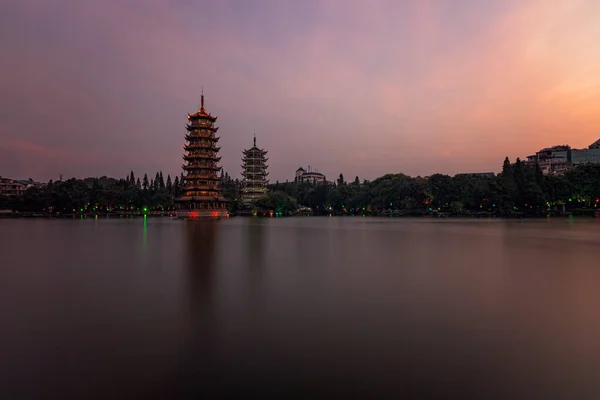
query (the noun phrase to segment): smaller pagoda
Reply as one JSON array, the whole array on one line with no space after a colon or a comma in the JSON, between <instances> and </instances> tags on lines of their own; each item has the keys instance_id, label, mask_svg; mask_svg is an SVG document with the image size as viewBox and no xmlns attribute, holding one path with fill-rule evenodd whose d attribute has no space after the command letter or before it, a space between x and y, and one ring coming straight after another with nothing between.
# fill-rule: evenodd
<instances>
[{"instance_id":1,"label":"smaller pagoda","mask_svg":"<svg viewBox=\"0 0 600 400\"><path fill-rule=\"evenodd\" d=\"M222 169L217 165L221 158L217 156L220 148L216 146L219 139L215 134L219 128L213 126L217 119L204 109L204 94L201 98L201 107L195 114L188 114L188 120L185 149L183 158L185 162L183 166L184 174L183 191L182 196L176 199L177 217L184 218L213 218L228 217L227 201L222 195L222 189L220 185L220 177L216 174Z\"/></svg>"},{"instance_id":2,"label":"smaller pagoda","mask_svg":"<svg viewBox=\"0 0 600 400\"><path fill-rule=\"evenodd\" d=\"M268 166L266 163L268 159L266 150L258 148L256 144L256 136L254 136L253 147L247 150L243 150L242 167L243 186L242 187L242 207L250 207L259 198L263 196L267 193L267 186L268 182L267 178L268 174L267 170Z\"/></svg>"}]
</instances>

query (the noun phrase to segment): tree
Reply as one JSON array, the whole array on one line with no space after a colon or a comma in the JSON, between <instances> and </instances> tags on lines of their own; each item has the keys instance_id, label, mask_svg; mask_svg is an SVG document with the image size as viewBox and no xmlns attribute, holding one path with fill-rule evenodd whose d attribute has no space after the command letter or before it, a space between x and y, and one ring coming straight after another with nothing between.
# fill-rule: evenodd
<instances>
[{"instance_id":1,"label":"tree","mask_svg":"<svg viewBox=\"0 0 600 400\"><path fill-rule=\"evenodd\" d=\"M159 189L165 189L165 184L162 171L160 171L159 176L158 183L159 181L158 187L159 185Z\"/></svg>"},{"instance_id":2,"label":"tree","mask_svg":"<svg viewBox=\"0 0 600 400\"><path fill-rule=\"evenodd\" d=\"M513 169L507 156L504 161L502 171L499 177L499 185L501 193L501 198L502 206L506 209L511 209L515 204L516 199L518 192L517 185L515 181Z\"/></svg>"},{"instance_id":3,"label":"tree","mask_svg":"<svg viewBox=\"0 0 600 400\"><path fill-rule=\"evenodd\" d=\"M180 177L176 176L174 181L173 188L173 193L175 197L179 197L180 193L180 183L179 178Z\"/></svg>"},{"instance_id":4,"label":"tree","mask_svg":"<svg viewBox=\"0 0 600 400\"><path fill-rule=\"evenodd\" d=\"M343 186L345 183L343 174L340 173L339 177L337 181L338 186Z\"/></svg>"},{"instance_id":5,"label":"tree","mask_svg":"<svg viewBox=\"0 0 600 400\"><path fill-rule=\"evenodd\" d=\"M142 186L144 191L147 191L149 189L149 185L148 178L147 174L144 174L144 176Z\"/></svg>"},{"instance_id":6,"label":"tree","mask_svg":"<svg viewBox=\"0 0 600 400\"><path fill-rule=\"evenodd\" d=\"M140 190L141 190L142 186L141 185L140 180L141 179L137 178L136 185L137 189Z\"/></svg>"},{"instance_id":7,"label":"tree","mask_svg":"<svg viewBox=\"0 0 600 400\"><path fill-rule=\"evenodd\" d=\"M512 173L512 169L510 161L508 157L507 155L503 163L502 171L502 175L508 175Z\"/></svg>"},{"instance_id":8,"label":"tree","mask_svg":"<svg viewBox=\"0 0 600 400\"><path fill-rule=\"evenodd\" d=\"M357 186L360 185L360 181L358 177L359 176L356 176L354 181L353 184Z\"/></svg>"},{"instance_id":9,"label":"tree","mask_svg":"<svg viewBox=\"0 0 600 400\"><path fill-rule=\"evenodd\" d=\"M166 185L166 189L168 193L172 194L173 192L173 187L170 175L170 173L167 177Z\"/></svg>"},{"instance_id":10,"label":"tree","mask_svg":"<svg viewBox=\"0 0 600 400\"><path fill-rule=\"evenodd\" d=\"M273 211L277 213L284 213L290 212L296 209L296 203L292 197L283 192L271 192L260 198L256 200L255 205L259 210L264 211Z\"/></svg>"},{"instance_id":11,"label":"tree","mask_svg":"<svg viewBox=\"0 0 600 400\"><path fill-rule=\"evenodd\" d=\"M516 201L519 207L523 207L526 203L525 198L527 184L527 180L523 166L519 158L518 157L514 166L513 173L514 180L516 187Z\"/></svg>"},{"instance_id":12,"label":"tree","mask_svg":"<svg viewBox=\"0 0 600 400\"><path fill-rule=\"evenodd\" d=\"M135 176L133 170L132 171L131 169L130 174L129 180L131 185L135 185L136 181Z\"/></svg>"}]
</instances>

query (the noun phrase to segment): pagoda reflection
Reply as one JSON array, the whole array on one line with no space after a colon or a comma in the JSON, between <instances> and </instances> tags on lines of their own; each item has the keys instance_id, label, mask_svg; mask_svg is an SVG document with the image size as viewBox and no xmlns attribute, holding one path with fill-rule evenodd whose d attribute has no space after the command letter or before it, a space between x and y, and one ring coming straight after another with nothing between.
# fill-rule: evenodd
<instances>
[{"instance_id":1,"label":"pagoda reflection","mask_svg":"<svg viewBox=\"0 0 600 400\"><path fill-rule=\"evenodd\" d=\"M213 284L215 268L215 262L217 226L218 221L207 219L203 220L189 220L185 223L187 247L187 262L186 275L189 291L189 313L190 323L193 325L201 324L208 319L212 320L214 317Z\"/></svg>"}]
</instances>

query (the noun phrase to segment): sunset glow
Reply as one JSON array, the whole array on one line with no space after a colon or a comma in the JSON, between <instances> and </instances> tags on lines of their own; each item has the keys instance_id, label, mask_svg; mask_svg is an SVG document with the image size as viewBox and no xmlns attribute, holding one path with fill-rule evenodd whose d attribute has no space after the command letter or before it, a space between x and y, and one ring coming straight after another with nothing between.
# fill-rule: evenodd
<instances>
[{"instance_id":1,"label":"sunset glow","mask_svg":"<svg viewBox=\"0 0 600 400\"><path fill-rule=\"evenodd\" d=\"M239 176L242 150L251 144L254 132L268 152L271 181L291 179L297 167L310 164L332 178L343 172L345 176L371 179L384 174L400 172L416 175L500 170L504 157L524 157L544 147L561 144L584 148L600 137L600 2L593 0L517 0L314 1L174 1L142 0L100 2L24 0L9 0L0 17L3 58L0 64L0 175L46 180L64 176L123 176L130 171L157 171L179 175L187 114L195 112L200 104L200 89L204 86L207 111L218 117L222 165L232 176Z\"/></svg>"}]
</instances>

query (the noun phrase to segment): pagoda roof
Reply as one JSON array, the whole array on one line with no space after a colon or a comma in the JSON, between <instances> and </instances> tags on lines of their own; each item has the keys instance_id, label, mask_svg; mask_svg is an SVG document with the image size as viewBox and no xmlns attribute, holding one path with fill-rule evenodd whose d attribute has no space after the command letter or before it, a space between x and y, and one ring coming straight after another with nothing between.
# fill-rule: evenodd
<instances>
[{"instance_id":1,"label":"pagoda roof","mask_svg":"<svg viewBox=\"0 0 600 400\"><path fill-rule=\"evenodd\" d=\"M189 120L200 119L208 119L212 121L216 121L218 117L206 112L204 108L200 108L197 112L192 114L188 114L187 116Z\"/></svg>"},{"instance_id":2,"label":"pagoda roof","mask_svg":"<svg viewBox=\"0 0 600 400\"><path fill-rule=\"evenodd\" d=\"M258 153L262 155L266 155L268 152L267 150L263 150L255 146L249 149L244 149L243 152L244 154L253 153Z\"/></svg>"},{"instance_id":3,"label":"pagoda roof","mask_svg":"<svg viewBox=\"0 0 600 400\"><path fill-rule=\"evenodd\" d=\"M187 170L209 170L218 171L222 168L217 166L196 165L182 165L182 169Z\"/></svg>"},{"instance_id":4,"label":"pagoda roof","mask_svg":"<svg viewBox=\"0 0 600 400\"><path fill-rule=\"evenodd\" d=\"M217 120L217 116L214 116L207 112L204 107L204 96L202 93L201 98L201 106L199 110L195 113L191 114L188 114L188 120L199 119L207 119L213 121L213 122Z\"/></svg>"},{"instance_id":5,"label":"pagoda roof","mask_svg":"<svg viewBox=\"0 0 600 400\"><path fill-rule=\"evenodd\" d=\"M242 150L244 154L251 152L258 152L263 154L267 154L267 151L257 147L256 142L256 135L254 135L253 142L253 146L249 149Z\"/></svg>"},{"instance_id":6,"label":"pagoda roof","mask_svg":"<svg viewBox=\"0 0 600 400\"><path fill-rule=\"evenodd\" d=\"M242 157L242 162L247 163L253 161L257 162L257 164L255 165L250 165L252 164L246 165L249 167L266 168L269 166L265 163L269 160L265 157L266 158L256 159L248 158L244 157L243 159Z\"/></svg>"},{"instance_id":7,"label":"pagoda roof","mask_svg":"<svg viewBox=\"0 0 600 400\"><path fill-rule=\"evenodd\" d=\"M221 181L220 177L212 176L198 176L196 177L186 177L185 179L186 183L190 186L186 186L186 187L193 188L204 188L201 190L206 190L207 186L205 185L197 185L193 182L200 181L206 181L217 182Z\"/></svg>"},{"instance_id":8,"label":"pagoda roof","mask_svg":"<svg viewBox=\"0 0 600 400\"><path fill-rule=\"evenodd\" d=\"M184 190L191 191L199 191L210 192L214 194L218 194L223 190L217 188L204 185L190 185L184 188Z\"/></svg>"}]
</instances>

